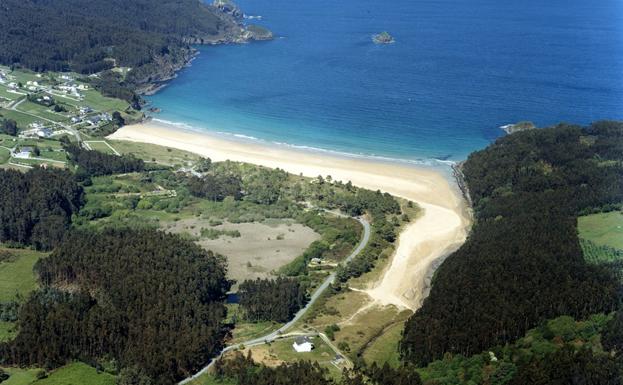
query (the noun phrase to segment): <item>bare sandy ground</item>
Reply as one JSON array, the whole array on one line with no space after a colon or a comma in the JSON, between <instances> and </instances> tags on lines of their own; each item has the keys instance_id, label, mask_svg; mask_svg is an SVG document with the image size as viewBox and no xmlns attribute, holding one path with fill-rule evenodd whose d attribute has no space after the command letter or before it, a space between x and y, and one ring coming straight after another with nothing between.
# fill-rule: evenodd
<instances>
[{"instance_id":1,"label":"bare sandy ground","mask_svg":"<svg viewBox=\"0 0 623 385\"><path fill-rule=\"evenodd\" d=\"M272 276L272 272L287 264L304 252L313 241L320 239L320 235L309 228L290 220L272 220L273 223L227 223L217 226L210 226L208 220L193 218L181 220L167 224L166 231L177 233L186 232L200 238L198 244L205 249L224 255L227 259L228 265L228 278L236 280L238 284L248 279L265 278ZM225 230L237 230L242 235L238 238L223 236L216 239L201 238L201 228ZM236 290L237 285L231 289Z\"/></svg>"},{"instance_id":2,"label":"bare sandy ground","mask_svg":"<svg viewBox=\"0 0 623 385\"><path fill-rule=\"evenodd\" d=\"M350 181L357 186L382 191L417 202L424 209L424 213L418 220L406 227L399 237L399 241L395 256L378 283L366 292L379 304L393 304L401 308L417 309L427 294L431 271L434 262L461 244L465 239L470 221L463 201L458 192L443 175L431 170L393 163L335 156L330 154L231 140L204 133L197 132L155 122L123 127L109 137L114 140L125 140L155 144L196 153L216 161L232 160L261 165L311 177L331 175L334 180Z\"/></svg>"}]
</instances>

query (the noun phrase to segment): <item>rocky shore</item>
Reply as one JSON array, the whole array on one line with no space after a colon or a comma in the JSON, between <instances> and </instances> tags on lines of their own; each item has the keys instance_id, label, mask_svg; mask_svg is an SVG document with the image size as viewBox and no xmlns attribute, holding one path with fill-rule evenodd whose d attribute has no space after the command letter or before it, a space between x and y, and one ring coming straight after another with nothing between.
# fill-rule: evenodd
<instances>
[{"instance_id":1,"label":"rocky shore","mask_svg":"<svg viewBox=\"0 0 623 385\"><path fill-rule=\"evenodd\" d=\"M273 40L273 32L262 26L244 24L244 13L236 4L229 0L215 0L211 6L220 19L221 28L214 34L193 35L184 37L182 41L190 46L195 45L240 44L254 41ZM185 67L189 66L198 53L195 48L187 47L174 54L170 53L154 57L152 69L136 82L135 93L142 95L152 95L164 87L168 81L174 79L179 71Z\"/></svg>"}]
</instances>

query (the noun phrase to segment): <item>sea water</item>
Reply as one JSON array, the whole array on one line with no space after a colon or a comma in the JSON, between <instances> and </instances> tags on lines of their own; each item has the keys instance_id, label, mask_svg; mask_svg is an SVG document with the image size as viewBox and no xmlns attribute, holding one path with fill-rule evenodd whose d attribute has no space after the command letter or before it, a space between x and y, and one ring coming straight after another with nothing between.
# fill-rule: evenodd
<instances>
[{"instance_id":1,"label":"sea water","mask_svg":"<svg viewBox=\"0 0 623 385\"><path fill-rule=\"evenodd\" d=\"M454 161L463 159L472 151L483 147L502 134L501 125L526 120L545 127L562 121L583 124L602 119L623 119L623 0L395 0L391 1L365 0L239 0L239 4L253 22L267 27L275 33L274 41L237 45L199 47L200 55L165 88L148 99L163 111L154 118L188 125L197 129L301 147L426 163L432 159ZM396 40L392 45L373 44L372 35L387 30Z\"/></svg>"}]
</instances>

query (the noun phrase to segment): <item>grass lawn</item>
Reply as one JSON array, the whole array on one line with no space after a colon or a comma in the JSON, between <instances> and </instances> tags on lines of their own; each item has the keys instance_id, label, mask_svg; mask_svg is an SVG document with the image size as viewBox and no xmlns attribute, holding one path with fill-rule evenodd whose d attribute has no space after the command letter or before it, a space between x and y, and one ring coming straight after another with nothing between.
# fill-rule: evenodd
<instances>
[{"instance_id":1,"label":"grass lawn","mask_svg":"<svg viewBox=\"0 0 623 385\"><path fill-rule=\"evenodd\" d=\"M20 129L26 129L29 124L36 122L41 120L34 117L17 111L0 108L0 114L6 119L11 119L16 121L17 125Z\"/></svg>"},{"instance_id":2,"label":"grass lawn","mask_svg":"<svg viewBox=\"0 0 623 385\"><path fill-rule=\"evenodd\" d=\"M87 141L88 145L94 150L102 152L109 154L115 154L115 153L112 148L108 145L106 141Z\"/></svg>"},{"instance_id":3,"label":"grass lawn","mask_svg":"<svg viewBox=\"0 0 623 385\"><path fill-rule=\"evenodd\" d=\"M263 322L253 323L245 322L237 323L234 330L232 332L232 340L227 342L230 346L234 344L252 339L267 334L281 326L282 325L277 323L268 321L269 322Z\"/></svg>"},{"instance_id":4,"label":"grass lawn","mask_svg":"<svg viewBox=\"0 0 623 385\"><path fill-rule=\"evenodd\" d=\"M117 151L123 154L134 154L137 158L141 158L147 162L155 162L159 164L170 165L184 165L195 162L200 159L200 156L184 151L165 147L151 144L137 143L125 141L108 141Z\"/></svg>"},{"instance_id":5,"label":"grass lawn","mask_svg":"<svg viewBox=\"0 0 623 385\"><path fill-rule=\"evenodd\" d=\"M299 360L303 360L317 362L323 367L328 369L330 374L334 378L340 378L341 374L341 370L331 363L336 354L331 347L326 344L320 337L311 337L315 348L310 352L297 353L292 346L295 338L288 338L276 341L269 345L263 344L246 349L242 353L246 356L248 350L251 350L252 356L255 361L263 363L268 366L277 366L284 362L295 362Z\"/></svg>"},{"instance_id":6,"label":"grass lawn","mask_svg":"<svg viewBox=\"0 0 623 385\"><path fill-rule=\"evenodd\" d=\"M623 250L623 214L619 211L595 214L584 216L578 218L578 228L580 238L589 240L598 245L607 246L617 249Z\"/></svg>"},{"instance_id":7,"label":"grass lawn","mask_svg":"<svg viewBox=\"0 0 623 385\"><path fill-rule=\"evenodd\" d=\"M4 85L0 85L0 97L10 100L14 100L19 98L20 97L25 96L20 94L9 92L7 87Z\"/></svg>"},{"instance_id":8,"label":"grass lawn","mask_svg":"<svg viewBox=\"0 0 623 385\"><path fill-rule=\"evenodd\" d=\"M36 375L41 369L33 369L11 368L1 368L10 375L9 379L3 382L2 381L2 385L28 385L33 384L36 380Z\"/></svg>"},{"instance_id":9,"label":"grass lawn","mask_svg":"<svg viewBox=\"0 0 623 385\"><path fill-rule=\"evenodd\" d=\"M99 111L106 112L123 111L128 108L129 104L123 100L106 97L94 89L90 89L82 92L85 97L82 101L76 103L77 105L88 106L94 109Z\"/></svg>"},{"instance_id":10,"label":"grass lawn","mask_svg":"<svg viewBox=\"0 0 623 385\"><path fill-rule=\"evenodd\" d=\"M401 334L404 328L404 323L401 322L387 328L384 333L367 346L369 347L364 350L363 357L366 363L370 364L375 361L381 367L386 361L393 367L398 367L400 364L400 356L398 352L398 344L401 338Z\"/></svg>"},{"instance_id":11,"label":"grass lawn","mask_svg":"<svg viewBox=\"0 0 623 385\"><path fill-rule=\"evenodd\" d=\"M65 116L52 112L49 107L47 107L28 101L23 101L17 108L18 111L36 115L41 117L47 119L57 122L67 122L70 120Z\"/></svg>"},{"instance_id":12,"label":"grass lawn","mask_svg":"<svg viewBox=\"0 0 623 385\"><path fill-rule=\"evenodd\" d=\"M237 383L233 380L227 379L222 381L217 379L211 375L209 374L204 374L198 378L188 383L188 385L237 385Z\"/></svg>"},{"instance_id":13,"label":"grass lawn","mask_svg":"<svg viewBox=\"0 0 623 385\"><path fill-rule=\"evenodd\" d=\"M10 157L10 151L0 147L0 164L7 163Z\"/></svg>"},{"instance_id":14,"label":"grass lawn","mask_svg":"<svg viewBox=\"0 0 623 385\"><path fill-rule=\"evenodd\" d=\"M8 301L14 299L16 292L24 296L36 288L36 279L33 271L33 267L37 260L47 254L26 249L7 249L0 246L0 250L6 250L17 256L16 261L0 263L0 301Z\"/></svg>"},{"instance_id":15,"label":"grass lawn","mask_svg":"<svg viewBox=\"0 0 623 385\"><path fill-rule=\"evenodd\" d=\"M15 323L11 322L0 321L0 342L3 342L11 340L15 337L16 333L15 327Z\"/></svg>"},{"instance_id":16,"label":"grass lawn","mask_svg":"<svg viewBox=\"0 0 623 385\"><path fill-rule=\"evenodd\" d=\"M81 362L76 362L62 367L50 373L48 378L40 380L34 382L33 385L116 385L116 377L108 373L100 372L99 374L96 369L88 365Z\"/></svg>"},{"instance_id":17,"label":"grass lawn","mask_svg":"<svg viewBox=\"0 0 623 385\"><path fill-rule=\"evenodd\" d=\"M42 150L40 147L40 157L43 158L55 160L65 162L67 161L67 156L65 152L63 151L56 150L44 148Z\"/></svg>"}]
</instances>

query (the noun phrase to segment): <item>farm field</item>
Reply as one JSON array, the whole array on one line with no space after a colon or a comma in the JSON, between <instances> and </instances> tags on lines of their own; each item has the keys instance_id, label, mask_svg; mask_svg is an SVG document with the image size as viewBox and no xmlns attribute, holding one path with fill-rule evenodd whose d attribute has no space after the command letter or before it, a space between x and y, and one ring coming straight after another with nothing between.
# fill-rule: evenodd
<instances>
[{"instance_id":1,"label":"farm field","mask_svg":"<svg viewBox=\"0 0 623 385\"><path fill-rule=\"evenodd\" d=\"M619 211L613 211L606 213L600 213L583 216L578 218L578 229L580 238L586 239L600 246L608 246L617 249L623 250L623 213Z\"/></svg>"}]
</instances>

